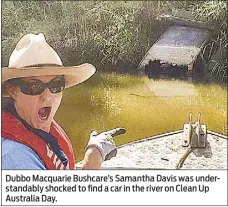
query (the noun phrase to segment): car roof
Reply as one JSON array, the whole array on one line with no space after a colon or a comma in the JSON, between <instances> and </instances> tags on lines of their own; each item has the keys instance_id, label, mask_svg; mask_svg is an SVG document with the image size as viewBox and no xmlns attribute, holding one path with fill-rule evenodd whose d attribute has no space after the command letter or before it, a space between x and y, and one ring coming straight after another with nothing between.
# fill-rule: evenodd
<instances>
[{"instance_id":1,"label":"car roof","mask_svg":"<svg viewBox=\"0 0 228 207\"><path fill-rule=\"evenodd\" d=\"M203 28L189 26L179 25L170 25L168 28L153 45L148 51L140 63L139 68L143 67L148 64L149 60L155 60L155 59L171 64L184 65L188 65L194 61L198 55L202 47L208 40L210 36L210 30Z\"/></svg>"}]
</instances>

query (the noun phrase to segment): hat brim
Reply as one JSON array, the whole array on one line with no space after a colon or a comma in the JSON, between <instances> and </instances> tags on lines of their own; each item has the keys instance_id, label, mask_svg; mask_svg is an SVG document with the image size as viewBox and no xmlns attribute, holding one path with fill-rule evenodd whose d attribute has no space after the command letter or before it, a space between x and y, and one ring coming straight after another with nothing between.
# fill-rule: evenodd
<instances>
[{"instance_id":1,"label":"hat brim","mask_svg":"<svg viewBox=\"0 0 228 207\"><path fill-rule=\"evenodd\" d=\"M30 67L12 68L8 67L2 68L2 83L3 83L8 80L15 78L27 77L31 77L47 75L64 75L66 82L66 88L76 85L86 80L92 76L95 72L96 70L94 66L90 64L86 63L81 65L75 66L55 66L35 67Z\"/></svg>"}]
</instances>

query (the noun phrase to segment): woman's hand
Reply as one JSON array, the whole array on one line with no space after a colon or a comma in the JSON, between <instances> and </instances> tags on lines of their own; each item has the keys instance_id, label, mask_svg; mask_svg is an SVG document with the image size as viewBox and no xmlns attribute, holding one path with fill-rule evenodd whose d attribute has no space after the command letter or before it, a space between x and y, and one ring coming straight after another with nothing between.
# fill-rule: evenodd
<instances>
[{"instance_id":1,"label":"woman's hand","mask_svg":"<svg viewBox=\"0 0 228 207\"><path fill-rule=\"evenodd\" d=\"M97 131L92 131L90 135L90 137L86 150L85 156L83 161L84 161L82 169L98 169L100 168L103 161L108 160L115 156L116 156L117 152L116 146L113 137L117 136L118 135L123 134L127 131L123 128L118 128L105 132L99 134Z\"/></svg>"}]
</instances>

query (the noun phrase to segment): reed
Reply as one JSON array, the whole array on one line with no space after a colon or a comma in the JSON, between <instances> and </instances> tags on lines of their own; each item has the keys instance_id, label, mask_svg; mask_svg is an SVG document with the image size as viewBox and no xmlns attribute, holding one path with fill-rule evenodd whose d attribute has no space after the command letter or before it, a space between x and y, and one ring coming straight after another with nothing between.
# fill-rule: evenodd
<instances>
[{"instance_id":1,"label":"reed","mask_svg":"<svg viewBox=\"0 0 228 207\"><path fill-rule=\"evenodd\" d=\"M135 73L138 64L148 50L167 26L167 22L159 18L159 14L168 13L174 14L179 11L190 10L194 17L206 17L207 21L213 24L219 24L223 23L218 36L214 41L219 48L219 59L211 70L211 73L222 78L226 77L227 65L226 59L224 57L227 46L226 37L226 3L222 1L117 1L2 1L2 65L6 66L8 63L9 56L20 38L27 33L44 33L48 41L59 54L62 60L65 65L75 65L88 61L104 71L110 71Z\"/></svg>"},{"instance_id":2,"label":"reed","mask_svg":"<svg viewBox=\"0 0 228 207\"><path fill-rule=\"evenodd\" d=\"M2 41L3 51L3 65L7 65L9 56L18 40L26 33L37 33L41 32L45 34L47 40L60 55L63 61L66 65L73 64L78 64L84 62L90 62L107 71L120 67L124 67L135 68L153 41L158 37L159 27L157 27L158 23L155 18L149 19L152 16L144 12L142 2L140 1L74 1L3 1L2 7L3 37ZM155 13L156 7L149 12Z\"/></svg>"},{"instance_id":3,"label":"reed","mask_svg":"<svg viewBox=\"0 0 228 207\"><path fill-rule=\"evenodd\" d=\"M221 80L226 83L227 81L227 26L227 2L225 1L199 1L199 2L192 4L191 8L192 10L195 14L195 18L200 20L201 19L206 19L208 23L215 26L214 38L209 46L211 48L216 48L217 50L213 55L210 60L208 64L209 75L216 78Z\"/></svg>"}]
</instances>

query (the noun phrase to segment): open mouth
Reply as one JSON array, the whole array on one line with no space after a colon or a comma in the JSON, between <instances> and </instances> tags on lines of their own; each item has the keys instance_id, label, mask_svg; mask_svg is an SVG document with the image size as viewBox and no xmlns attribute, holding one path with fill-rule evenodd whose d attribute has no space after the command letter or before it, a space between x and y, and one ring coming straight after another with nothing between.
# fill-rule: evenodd
<instances>
[{"instance_id":1,"label":"open mouth","mask_svg":"<svg viewBox=\"0 0 228 207\"><path fill-rule=\"evenodd\" d=\"M51 107L45 107L41 108L38 112L38 116L40 120L47 120L48 119L51 112Z\"/></svg>"}]
</instances>

